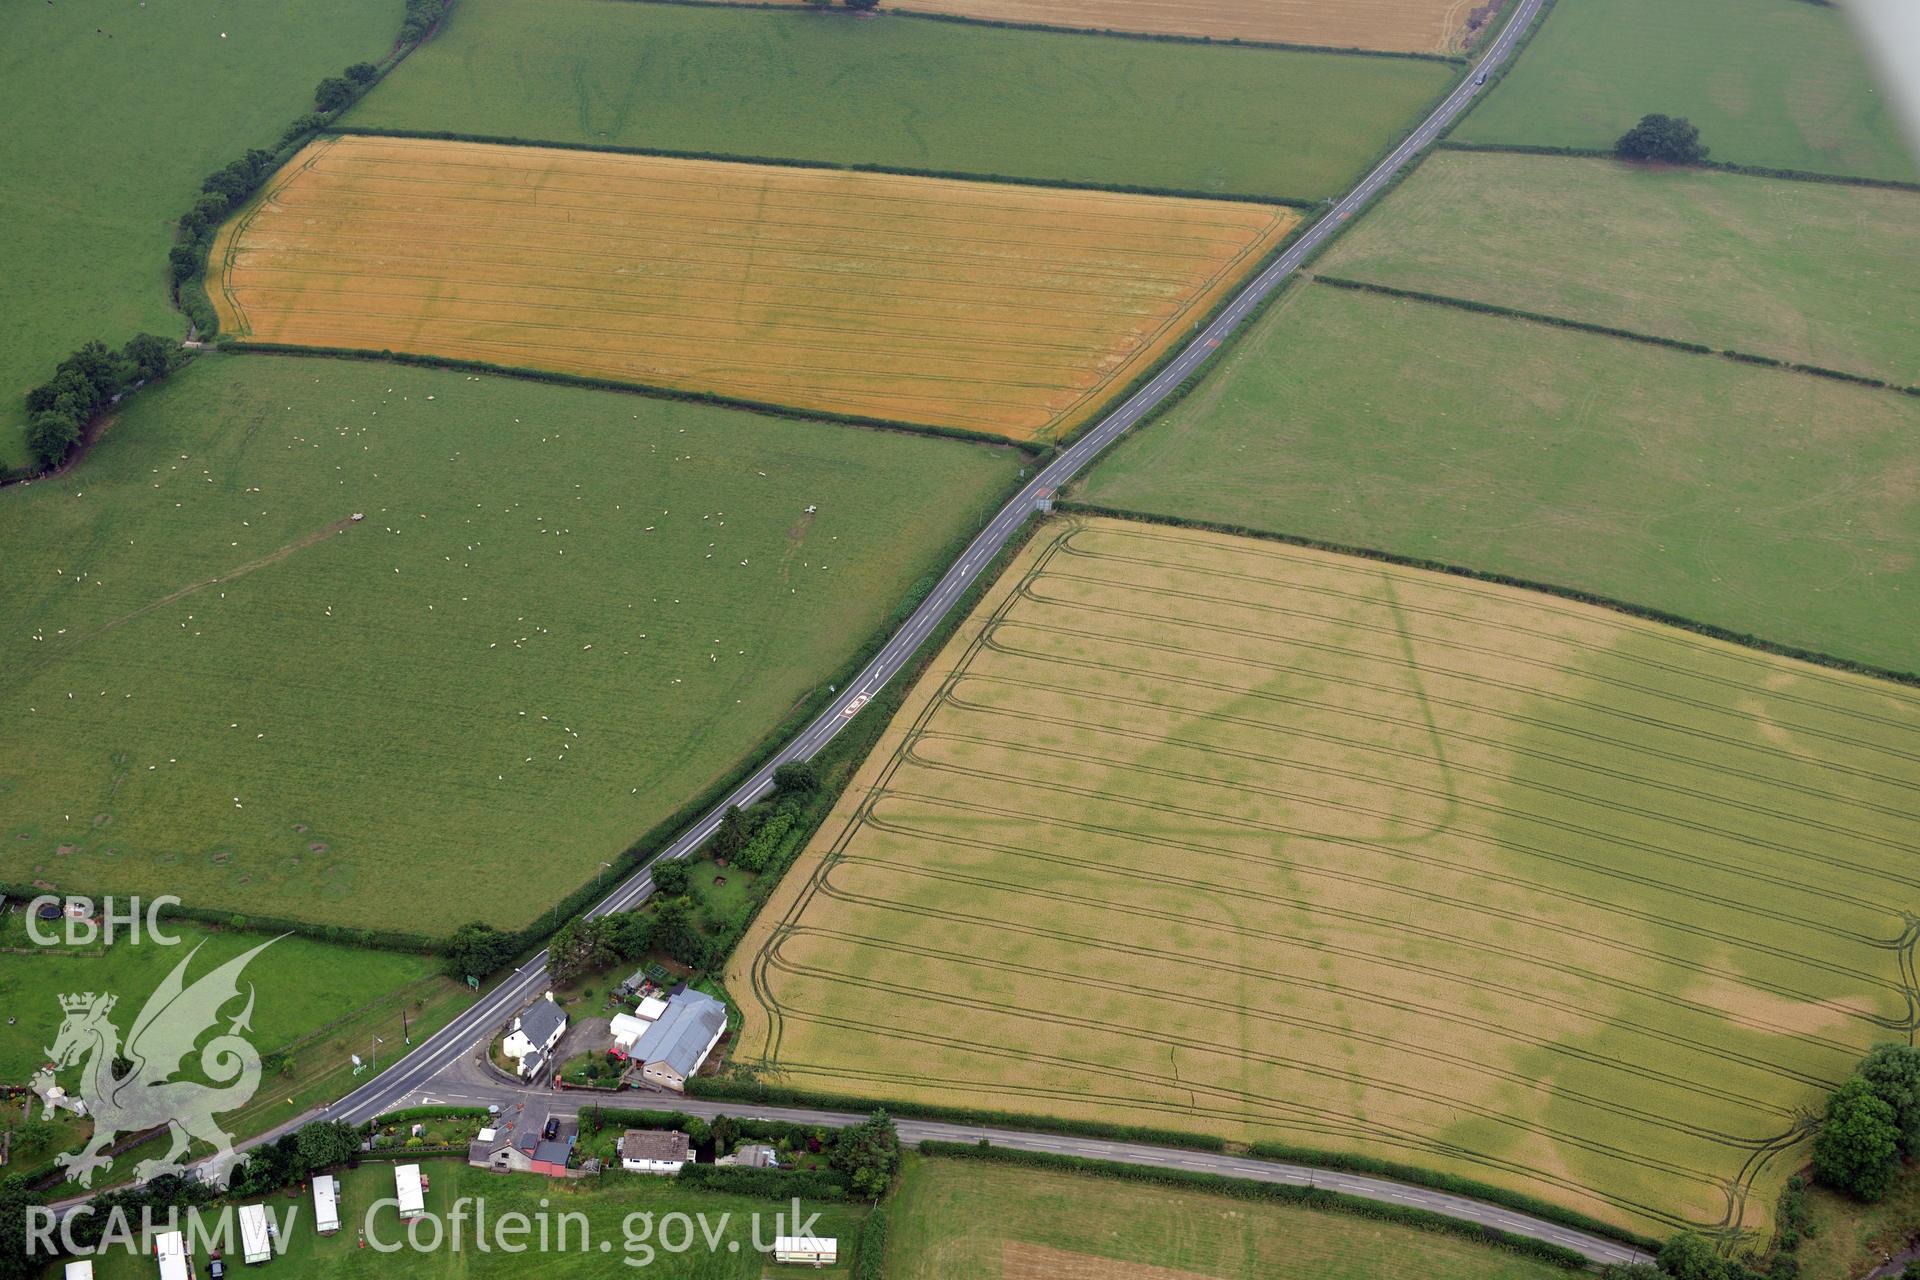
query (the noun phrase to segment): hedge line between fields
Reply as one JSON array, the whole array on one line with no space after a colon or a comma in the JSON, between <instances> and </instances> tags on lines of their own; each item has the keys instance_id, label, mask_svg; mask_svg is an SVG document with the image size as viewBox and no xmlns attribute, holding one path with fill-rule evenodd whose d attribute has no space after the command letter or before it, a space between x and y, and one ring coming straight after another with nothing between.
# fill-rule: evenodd
<instances>
[{"instance_id":1,"label":"hedge line between fields","mask_svg":"<svg viewBox=\"0 0 1920 1280\"><path fill-rule=\"evenodd\" d=\"M326 128L327 135L405 138L720 162L816 171L871 173L1051 189L1091 190L1113 193L1311 208L1319 202L1304 198L1220 192L1158 186L1008 175L990 172L917 168L858 162L838 162L721 152L568 141L541 140L450 131L356 125ZM708 8L707 0L685 0ZM659 3L663 0L635 0L644 3Z\"/></svg>"},{"instance_id":2,"label":"hedge line between fields","mask_svg":"<svg viewBox=\"0 0 1920 1280\"><path fill-rule=\"evenodd\" d=\"M1452 1235L1570 1269L1585 1269L1591 1260L1579 1252L1549 1242L1425 1210L1319 1188L1241 1178L1196 1170L1172 1169L1043 1152L928 1140L919 1144L920 1154L935 1158L973 1160L1090 1175L1116 1180L1200 1191L1250 1201L1275 1203L1387 1222Z\"/></svg>"},{"instance_id":3,"label":"hedge line between fields","mask_svg":"<svg viewBox=\"0 0 1920 1280\"><path fill-rule=\"evenodd\" d=\"M157 913L161 919L176 919L253 933L293 933L321 941L362 946L376 949L427 954L438 953L443 940L399 931L363 929L336 925L323 925L278 917L243 914L179 904L160 907ZM68 888L46 890L36 885L0 881L0 895L30 899L41 895L89 897L98 902L106 895L99 893L88 893Z\"/></svg>"},{"instance_id":4,"label":"hedge line between fields","mask_svg":"<svg viewBox=\"0 0 1920 1280\"><path fill-rule=\"evenodd\" d=\"M1714 354L1716 349L1705 344L1660 336L1633 330L1472 300L1385 285L1350 278L1321 274L1313 277L1316 282L1347 290L1373 293L1479 313L1522 320L1658 346L1696 354Z\"/></svg>"},{"instance_id":5,"label":"hedge line between fields","mask_svg":"<svg viewBox=\"0 0 1920 1280\"><path fill-rule=\"evenodd\" d=\"M884 1204L876 1204L861 1229L852 1262L851 1280L883 1280L885 1255L888 1232L888 1210Z\"/></svg>"},{"instance_id":6,"label":"hedge line between fields","mask_svg":"<svg viewBox=\"0 0 1920 1280\"><path fill-rule=\"evenodd\" d=\"M1744 363L1800 373L1869 388L1920 396L1920 386L1897 383L1867 375L1679 339L1447 295L1436 294L1332 275L1317 275L1315 281L1344 289L1368 292L1491 315L1517 319L1674 349L1694 354L1717 355Z\"/></svg>"},{"instance_id":7,"label":"hedge line between fields","mask_svg":"<svg viewBox=\"0 0 1920 1280\"><path fill-rule=\"evenodd\" d=\"M1920 687L1920 673L1887 668L1785 644L1674 613L1567 586L1386 551L1247 526L1116 508L1075 500L1059 500L1055 509L1089 515L1272 541L1538 592L1601 608L1777 656L1911 687Z\"/></svg>"},{"instance_id":8,"label":"hedge line between fields","mask_svg":"<svg viewBox=\"0 0 1920 1280\"><path fill-rule=\"evenodd\" d=\"M1461 56L1427 52L1386 50L1349 46L1326 46L1248 38L1143 32L1109 28L1072 26L1038 22L1023 22L930 11L887 8L884 12L866 11L867 15L897 17L959 25L1060 34L1101 36L1158 43L1167 43L1454 63L1465 61ZM802 5L741 0L637 0L633 2L697 8L729 8L791 13L819 13L824 19L863 16L844 10L817 11Z\"/></svg>"},{"instance_id":9,"label":"hedge line between fields","mask_svg":"<svg viewBox=\"0 0 1920 1280\"><path fill-rule=\"evenodd\" d=\"M865 1116L878 1108L892 1117L1037 1131L1211 1152L1225 1152L1226 1142L1218 1137L1148 1127L1028 1115L1017 1113L886 1099L861 1098L729 1078L697 1076L687 1081L687 1095L703 1099L846 1112Z\"/></svg>"},{"instance_id":10,"label":"hedge line between fields","mask_svg":"<svg viewBox=\"0 0 1920 1280\"><path fill-rule=\"evenodd\" d=\"M1878 178L1763 166L1707 159L1685 167L1707 171L1778 180L1829 184L1920 193L1920 181ZM1437 145L1446 149L1471 153L1498 153L1591 159L1619 159L1611 149L1528 144L1474 143L1441 139ZM1623 164L1635 163L1623 160Z\"/></svg>"},{"instance_id":11,"label":"hedge line between fields","mask_svg":"<svg viewBox=\"0 0 1920 1280\"><path fill-rule=\"evenodd\" d=\"M222 338L220 350L240 354L265 354L363 360L511 377L531 381L641 395L649 398L738 409L784 419L945 437L970 443L1013 447L1035 455L1042 446L973 430L803 408L710 392L691 391L652 384L436 355L343 347L262 342L246 339Z\"/></svg>"}]
</instances>

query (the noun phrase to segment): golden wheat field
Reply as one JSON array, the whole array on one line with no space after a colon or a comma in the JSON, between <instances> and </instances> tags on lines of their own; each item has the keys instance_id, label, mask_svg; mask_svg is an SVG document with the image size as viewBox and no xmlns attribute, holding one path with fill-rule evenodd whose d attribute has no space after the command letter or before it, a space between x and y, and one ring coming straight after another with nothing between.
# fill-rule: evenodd
<instances>
[{"instance_id":1,"label":"golden wheat field","mask_svg":"<svg viewBox=\"0 0 1920 1280\"><path fill-rule=\"evenodd\" d=\"M1018 439L1053 437L1079 424L1152 362L1299 221L1284 207L488 144L348 136L318 141L293 160L215 240L209 289L228 332L254 341L427 354L586 375L837 413L967 429Z\"/></svg>"},{"instance_id":2,"label":"golden wheat field","mask_svg":"<svg viewBox=\"0 0 1920 1280\"><path fill-rule=\"evenodd\" d=\"M1649 1235L1687 1224L1734 1232L1764 1230L1784 1179L1805 1157L1805 1117L1875 1041L1908 1037L1917 1015L1913 949L1920 925L1920 691L1792 662L1559 598L1260 540L1110 520L1065 520L1043 527L920 681L814 841L736 952L727 979L746 1016L735 1058L766 1063L769 1079L817 1090L1147 1125L1394 1159L1537 1195Z\"/></svg>"},{"instance_id":3,"label":"golden wheat field","mask_svg":"<svg viewBox=\"0 0 1920 1280\"><path fill-rule=\"evenodd\" d=\"M892 0L891 8L1019 24L1340 48L1422 53L1455 53L1477 37L1498 11L1499 0Z\"/></svg>"}]
</instances>

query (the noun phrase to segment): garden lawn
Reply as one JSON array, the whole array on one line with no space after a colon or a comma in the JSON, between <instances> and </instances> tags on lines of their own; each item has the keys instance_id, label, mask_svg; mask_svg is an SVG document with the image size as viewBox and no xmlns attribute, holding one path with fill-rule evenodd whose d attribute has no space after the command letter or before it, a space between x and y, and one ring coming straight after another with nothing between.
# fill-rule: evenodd
<instances>
[{"instance_id":1,"label":"garden lawn","mask_svg":"<svg viewBox=\"0 0 1920 1280\"><path fill-rule=\"evenodd\" d=\"M1265 530L1424 558L1600 594L1785 644L1906 671L1920 666L1920 398L1430 304L1305 284L1283 298L1188 398L1097 464L1075 495L1100 506Z\"/></svg>"},{"instance_id":2,"label":"garden lawn","mask_svg":"<svg viewBox=\"0 0 1920 1280\"><path fill-rule=\"evenodd\" d=\"M269 1264L275 1276L305 1280L489 1280L569 1280L573 1277L632 1274L671 1280L757 1280L772 1269L771 1256L755 1250L755 1216L762 1246L793 1230L793 1204L681 1187L673 1178L617 1173L572 1182L524 1174L496 1174L445 1159L424 1161L426 1218L413 1236L431 1246L436 1220L442 1233L440 1246L413 1249L393 1206L395 1161L372 1161L339 1173L341 1231L325 1238L314 1232L311 1195L278 1193L264 1200L280 1227L286 1250ZM866 1213L863 1206L802 1201L802 1219L818 1211L813 1233L840 1240L842 1265L811 1274L843 1278ZM154 1272L152 1259L116 1250L95 1264L100 1280L147 1280ZM535 1226L518 1236L494 1234L505 1215L518 1213ZM459 1201L467 1200L458 1248L453 1245L454 1215ZM477 1229L473 1201L483 1204ZM544 1219L550 1230L543 1240L538 1224ZM204 1275L205 1257L194 1259ZM484 1249L475 1230L484 1230Z\"/></svg>"},{"instance_id":3,"label":"garden lawn","mask_svg":"<svg viewBox=\"0 0 1920 1280\"><path fill-rule=\"evenodd\" d=\"M1609 149L1617 137L1648 112L1684 116L1698 125L1713 160L1843 175L1910 180L1920 177L1880 93L1871 79L1841 7L1802 0L1560 0L1508 75L1452 134L1457 141Z\"/></svg>"},{"instance_id":4,"label":"garden lawn","mask_svg":"<svg viewBox=\"0 0 1920 1280\"><path fill-rule=\"evenodd\" d=\"M1098 1176L918 1155L908 1157L900 1187L889 1207L887 1261L888 1280L1036 1280L1047 1275L1106 1280L1368 1280L1405 1275L1437 1280L1545 1280L1567 1274L1553 1266L1454 1236L1359 1217Z\"/></svg>"},{"instance_id":5,"label":"garden lawn","mask_svg":"<svg viewBox=\"0 0 1920 1280\"><path fill-rule=\"evenodd\" d=\"M1742 176L1702 170L1657 170L1602 160L1441 151L1320 260L1323 273L1482 302L1883 378L1903 385L1920 382L1920 193Z\"/></svg>"},{"instance_id":6,"label":"garden lawn","mask_svg":"<svg viewBox=\"0 0 1920 1280\"><path fill-rule=\"evenodd\" d=\"M312 108L313 86L353 62L383 58L399 33L401 0L202 0L191 5L112 0L48 5L36 0L9 7L6 41L0 43L0 175L0 243L5 243L7 268L0 280L0 468L25 462L23 393L48 378L55 363L82 342L99 337L116 348L142 329L177 338L186 326L167 300L167 261L175 220L193 203L202 178L252 147L272 147L289 121Z\"/></svg>"},{"instance_id":7,"label":"garden lawn","mask_svg":"<svg viewBox=\"0 0 1920 1280\"><path fill-rule=\"evenodd\" d=\"M1022 459L1011 449L770 418L722 408L405 366L284 357L213 356L134 398L97 449L59 480L0 492L0 544L9 547L0 636L0 877L96 892L174 893L193 906L435 937L474 917L517 928L617 861L629 844L762 750L766 736L853 657L1011 483Z\"/></svg>"},{"instance_id":8,"label":"garden lawn","mask_svg":"<svg viewBox=\"0 0 1920 1280\"><path fill-rule=\"evenodd\" d=\"M1433 61L1111 39L900 18L593 0L461 0L438 34L347 115L346 126L441 131L505 138L892 167L1302 200L1334 195L1407 128L1456 73L1452 65Z\"/></svg>"}]
</instances>

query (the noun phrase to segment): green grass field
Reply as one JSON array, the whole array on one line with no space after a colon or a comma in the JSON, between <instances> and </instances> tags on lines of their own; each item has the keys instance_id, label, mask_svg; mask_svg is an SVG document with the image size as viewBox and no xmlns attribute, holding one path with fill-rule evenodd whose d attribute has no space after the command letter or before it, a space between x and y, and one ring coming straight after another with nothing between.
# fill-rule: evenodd
<instances>
[{"instance_id":1,"label":"green grass field","mask_svg":"<svg viewBox=\"0 0 1920 1280\"><path fill-rule=\"evenodd\" d=\"M1658 1236L1681 1224L1764 1233L1784 1178L1806 1158L1801 1119L1876 1040L1905 1037L1913 1018L1920 691L1808 666L1540 594L1257 540L1119 521L1063 519L1040 531L927 671L728 967L745 1019L734 1055L799 1088L1165 1127L1393 1159L1501 1185Z\"/></svg>"},{"instance_id":2,"label":"green grass field","mask_svg":"<svg viewBox=\"0 0 1920 1280\"><path fill-rule=\"evenodd\" d=\"M222 1116L222 1124L237 1137L262 1132L348 1090L354 1053L384 1069L409 1032L417 1037L438 1029L471 1000L467 988L441 977L438 958L327 944L296 936L277 938L247 966L242 982L256 993L249 1040L262 1055L284 1054L284 1064L271 1064L251 1102ZM0 1083L23 1085L44 1062L63 1019L59 996L86 991L112 993L118 998L113 1024L126 1037L149 996L173 967L192 954L188 983L272 936L222 931L175 920L164 927L182 940L174 947L122 938L110 948L38 947L27 936L18 913L9 913L0 936L0 1002L10 1019L0 1030ZM48 1142L20 1152L9 1173L45 1167L57 1151L76 1149L90 1125L64 1118ZM142 1159L161 1154L165 1144L154 1143L117 1157L113 1168L96 1176L94 1189L124 1183ZM84 1063L60 1072L61 1084L78 1094ZM375 1036L385 1042L375 1062Z\"/></svg>"},{"instance_id":3,"label":"green grass field","mask_svg":"<svg viewBox=\"0 0 1920 1280\"><path fill-rule=\"evenodd\" d=\"M1740 176L1708 171L1654 171L1604 160L1444 152L1435 153L1384 205L1340 239L1319 265L1325 273L1693 341L1912 384L1920 377L1920 193ZM1579 226L1578 252L1569 252L1568 227Z\"/></svg>"},{"instance_id":4,"label":"green grass field","mask_svg":"<svg viewBox=\"0 0 1920 1280\"><path fill-rule=\"evenodd\" d=\"M1800 0L1561 0L1506 79L1453 133L1464 142L1606 148L1642 115L1655 112L1687 117L1699 126L1714 160L1855 176L1912 180L1920 176L1863 64L1841 8Z\"/></svg>"},{"instance_id":5,"label":"green grass field","mask_svg":"<svg viewBox=\"0 0 1920 1280\"><path fill-rule=\"evenodd\" d=\"M1920 462L1920 399L1450 308L1309 284L1281 300L1183 403L1102 460L1074 495L1104 506L1267 530L1429 559L1585 590L1804 648L1908 671L1920 666L1920 513L1912 480Z\"/></svg>"},{"instance_id":6,"label":"green grass field","mask_svg":"<svg viewBox=\"0 0 1920 1280\"><path fill-rule=\"evenodd\" d=\"M791 1228L792 1204L683 1188L670 1178L619 1174L570 1182L529 1175L497 1175L454 1161L425 1162L427 1214L443 1226L442 1246L415 1251L392 1205L374 1206L395 1196L393 1163L369 1162L341 1174L341 1231L325 1238L314 1232L311 1195L281 1194L264 1200L280 1224L298 1208L290 1228L282 1225L286 1249L268 1265L274 1275L315 1280L421 1280L504 1277L568 1280L572 1277L632 1274L674 1280L756 1280L776 1269L755 1247L754 1218L759 1215L759 1244L769 1247L778 1234L776 1215ZM802 1217L819 1212L814 1231L841 1241L843 1263L839 1267L795 1273L841 1278L866 1212L861 1207L802 1201ZM150 1258L115 1250L95 1264L100 1280L149 1280L155 1266ZM455 1249L452 1239L455 1204L464 1197L484 1201L483 1249L470 1206ZM494 1233L504 1214L522 1213L534 1226L519 1237ZM683 1229L670 1215L700 1216L712 1240L692 1221ZM421 1225L415 1238L431 1243L431 1228ZM372 1226L368 1248L359 1246L361 1231ZM196 1266L205 1274L205 1257L195 1257ZM544 1218L549 1233L543 1238L538 1225ZM239 1262L235 1249L228 1270Z\"/></svg>"},{"instance_id":7,"label":"green grass field","mask_svg":"<svg viewBox=\"0 0 1920 1280\"><path fill-rule=\"evenodd\" d=\"M1113 1280L1370 1280L1401 1276L1446 1280L1545 1280L1567 1274L1560 1269L1448 1235L1337 1214L1076 1174L957 1160L911 1156L890 1210L886 1273L890 1280L1039 1280L1043 1277Z\"/></svg>"},{"instance_id":8,"label":"green grass field","mask_svg":"<svg viewBox=\"0 0 1920 1280\"><path fill-rule=\"evenodd\" d=\"M161 893L242 913L438 935L476 916L508 927L529 921L758 748L765 734L853 655L1012 479L1022 459L1010 449L763 417L726 409L418 368L282 357L211 357L136 398L96 451L60 480L0 492L0 543L10 550L0 618L0 877L90 891Z\"/></svg>"},{"instance_id":9,"label":"green grass field","mask_svg":"<svg viewBox=\"0 0 1920 1280\"><path fill-rule=\"evenodd\" d=\"M0 242L7 245L7 269L0 279L0 467L25 463L23 393L49 376L54 363L83 341L100 337L116 348L141 329L177 337L186 327L167 301L166 274L174 220L191 205L203 176L252 148L274 145L288 121L310 109L314 83L355 61L382 58L398 35L400 0L288 0L270 5L220 0L188 6L127 0L12 5L0 54L0 109L8 123L0 138Z\"/></svg>"},{"instance_id":10,"label":"green grass field","mask_svg":"<svg viewBox=\"0 0 1920 1280\"><path fill-rule=\"evenodd\" d=\"M14 1020L0 1029L0 1082L23 1083L45 1060L44 1048L52 1043L63 1017L57 996L72 992L108 992L118 996L117 1023L125 1034L144 1001L169 971L198 946L188 981L262 942L272 935L212 931L180 921L166 926L183 940L178 947L165 947L144 939L137 944L123 939L99 955L60 946L0 954L0 1002ZM404 987L426 983L439 973L440 961L434 957L331 945L296 936L277 939L247 967L245 978L258 992L251 1040L263 1054L285 1048ZM317 971L330 975L325 984L311 981Z\"/></svg>"},{"instance_id":11,"label":"green grass field","mask_svg":"<svg viewBox=\"0 0 1920 1280\"><path fill-rule=\"evenodd\" d=\"M492 136L1108 183L1299 199L1332 195L1403 130L1454 73L1442 63L1106 39L895 18L628 3L624 0L462 0L439 34L348 115L347 125L453 131Z\"/></svg>"}]
</instances>

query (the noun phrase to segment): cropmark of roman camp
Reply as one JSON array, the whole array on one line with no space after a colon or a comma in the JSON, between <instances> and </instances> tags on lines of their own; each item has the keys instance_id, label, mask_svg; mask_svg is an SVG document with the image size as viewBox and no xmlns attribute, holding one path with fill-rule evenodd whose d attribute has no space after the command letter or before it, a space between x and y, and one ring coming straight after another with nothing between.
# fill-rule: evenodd
<instances>
[{"instance_id":1,"label":"cropmark of roman camp","mask_svg":"<svg viewBox=\"0 0 1920 1280\"><path fill-rule=\"evenodd\" d=\"M739 1054L800 1088L1142 1124L1414 1164L1542 1197L1635 1231L1764 1229L1784 1179L1804 1160L1808 1119L1867 1046L1915 1026L1914 945L1920 698L1911 690L1756 652L1563 599L1267 541L1101 519L1046 525L934 663L734 960L728 978L747 1015Z\"/></svg>"},{"instance_id":2,"label":"cropmark of roman camp","mask_svg":"<svg viewBox=\"0 0 1920 1280\"><path fill-rule=\"evenodd\" d=\"M1110 391L1136 378L1301 220L1297 210L1275 206L463 142L346 136L317 142L290 163L214 244L215 299L224 329L244 339L291 345L403 351L604 378L840 414L1030 439L1058 436L1089 419Z\"/></svg>"}]
</instances>

